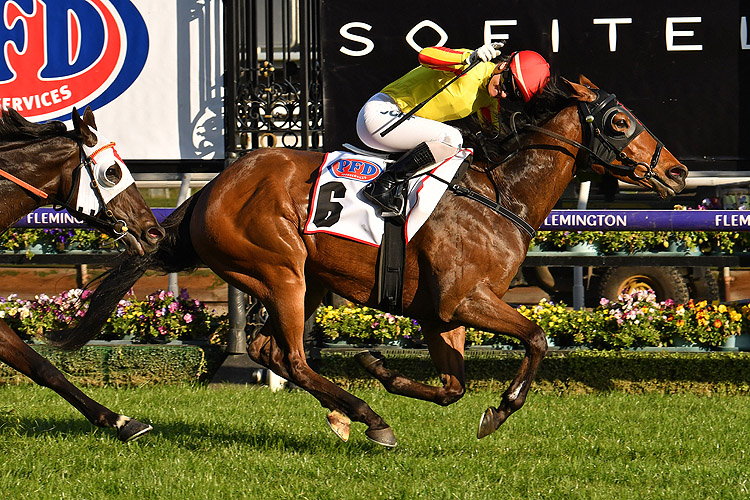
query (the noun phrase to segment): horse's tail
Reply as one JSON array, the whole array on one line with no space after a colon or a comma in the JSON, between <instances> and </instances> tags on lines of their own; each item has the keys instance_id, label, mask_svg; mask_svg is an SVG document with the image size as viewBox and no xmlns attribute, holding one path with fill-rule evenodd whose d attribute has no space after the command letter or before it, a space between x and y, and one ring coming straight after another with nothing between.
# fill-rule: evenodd
<instances>
[{"instance_id":1,"label":"horse's tail","mask_svg":"<svg viewBox=\"0 0 750 500\"><path fill-rule=\"evenodd\" d=\"M200 260L193 248L189 234L189 223L196 197L192 197L175 209L161 224L167 233L154 253L146 255L121 256L116 265L98 278L100 282L91 296L88 309L75 325L69 328L47 332L45 336L47 342L57 347L70 350L80 348L99 333L124 295L128 293L139 278L148 270L155 270L167 273L193 269L200 265Z\"/></svg>"}]
</instances>

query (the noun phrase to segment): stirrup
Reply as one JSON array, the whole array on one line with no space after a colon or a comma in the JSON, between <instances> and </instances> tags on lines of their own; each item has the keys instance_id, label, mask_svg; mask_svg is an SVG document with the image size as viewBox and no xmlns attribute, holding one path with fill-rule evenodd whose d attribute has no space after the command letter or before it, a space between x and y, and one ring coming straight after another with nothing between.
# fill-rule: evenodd
<instances>
[{"instance_id":1,"label":"stirrup","mask_svg":"<svg viewBox=\"0 0 750 500\"><path fill-rule=\"evenodd\" d=\"M381 205L382 209L381 213L381 217L386 218L395 218L401 222L402 224L406 222L406 203L405 196L399 194L394 201L395 207L385 207Z\"/></svg>"}]
</instances>

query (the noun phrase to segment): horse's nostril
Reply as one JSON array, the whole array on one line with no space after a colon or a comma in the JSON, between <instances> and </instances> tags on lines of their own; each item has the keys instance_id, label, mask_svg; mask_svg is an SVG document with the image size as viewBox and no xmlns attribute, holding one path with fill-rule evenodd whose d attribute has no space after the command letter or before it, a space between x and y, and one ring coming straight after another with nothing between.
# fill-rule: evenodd
<instances>
[{"instance_id":1,"label":"horse's nostril","mask_svg":"<svg viewBox=\"0 0 750 500\"><path fill-rule=\"evenodd\" d=\"M673 178L683 179L688 176L687 175L687 171L684 167L680 166L676 166L678 167L674 167L669 170L669 176Z\"/></svg>"},{"instance_id":2,"label":"horse's nostril","mask_svg":"<svg viewBox=\"0 0 750 500\"><path fill-rule=\"evenodd\" d=\"M149 237L155 240L159 240L163 238L164 236L164 230L158 227L152 227L148 229L147 233Z\"/></svg>"}]
</instances>

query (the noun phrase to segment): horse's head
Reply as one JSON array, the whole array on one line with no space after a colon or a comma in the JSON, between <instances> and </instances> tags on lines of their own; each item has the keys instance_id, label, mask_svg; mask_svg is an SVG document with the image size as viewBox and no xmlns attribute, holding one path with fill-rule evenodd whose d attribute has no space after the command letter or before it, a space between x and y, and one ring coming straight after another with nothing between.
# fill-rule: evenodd
<instances>
[{"instance_id":1,"label":"horse's head","mask_svg":"<svg viewBox=\"0 0 750 500\"><path fill-rule=\"evenodd\" d=\"M579 109L584 129L584 143L588 132L588 146L591 151L592 168L598 173L608 172L617 178L626 182L653 190L662 198L667 198L681 191L685 186L685 180L688 174L688 168L679 162L647 128L635 117L633 113L620 103L613 94L608 94L600 90L582 75L577 83L564 80L572 89L572 94L579 102Z\"/></svg>"},{"instance_id":2,"label":"horse's head","mask_svg":"<svg viewBox=\"0 0 750 500\"><path fill-rule=\"evenodd\" d=\"M78 184L71 187L75 191L75 202L71 204L78 212L93 218L94 225L125 243L128 253L133 254L141 254L153 252L166 232L157 222L151 210L136 187L132 175L116 151L114 142L106 139L97 129L91 108L87 107L82 118L74 107L72 114L72 119L74 126L74 135L80 140Z\"/></svg>"}]
</instances>

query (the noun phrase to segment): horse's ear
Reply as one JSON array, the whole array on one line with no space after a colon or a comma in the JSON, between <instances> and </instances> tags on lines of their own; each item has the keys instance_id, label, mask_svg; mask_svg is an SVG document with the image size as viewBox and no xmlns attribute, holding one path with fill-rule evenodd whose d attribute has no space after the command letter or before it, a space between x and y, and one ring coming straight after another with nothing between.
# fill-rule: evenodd
<instances>
[{"instance_id":1,"label":"horse's ear","mask_svg":"<svg viewBox=\"0 0 750 500\"><path fill-rule=\"evenodd\" d=\"M89 146L95 146L97 142L97 136L92 132L86 119L86 115L90 113L90 119L93 124L93 114L88 106L84 114L84 118L81 117L77 109L74 107L71 114L74 129L80 136L82 142Z\"/></svg>"},{"instance_id":2,"label":"horse's ear","mask_svg":"<svg viewBox=\"0 0 750 500\"><path fill-rule=\"evenodd\" d=\"M596 94L592 91L592 87L590 87L584 84L575 83L564 78L562 78L563 82L571 89L571 96L581 101L589 102L593 102L596 98ZM581 77L584 79L586 77Z\"/></svg>"},{"instance_id":3,"label":"horse's ear","mask_svg":"<svg viewBox=\"0 0 750 500\"><path fill-rule=\"evenodd\" d=\"M583 75L579 75L579 83L589 88L595 89L599 89L599 87L592 83L588 78Z\"/></svg>"},{"instance_id":4,"label":"horse's ear","mask_svg":"<svg viewBox=\"0 0 750 500\"><path fill-rule=\"evenodd\" d=\"M87 106L84 112L83 117L83 121L90 127L96 130L97 128L94 117L93 111L91 107L92 106Z\"/></svg>"}]
</instances>

